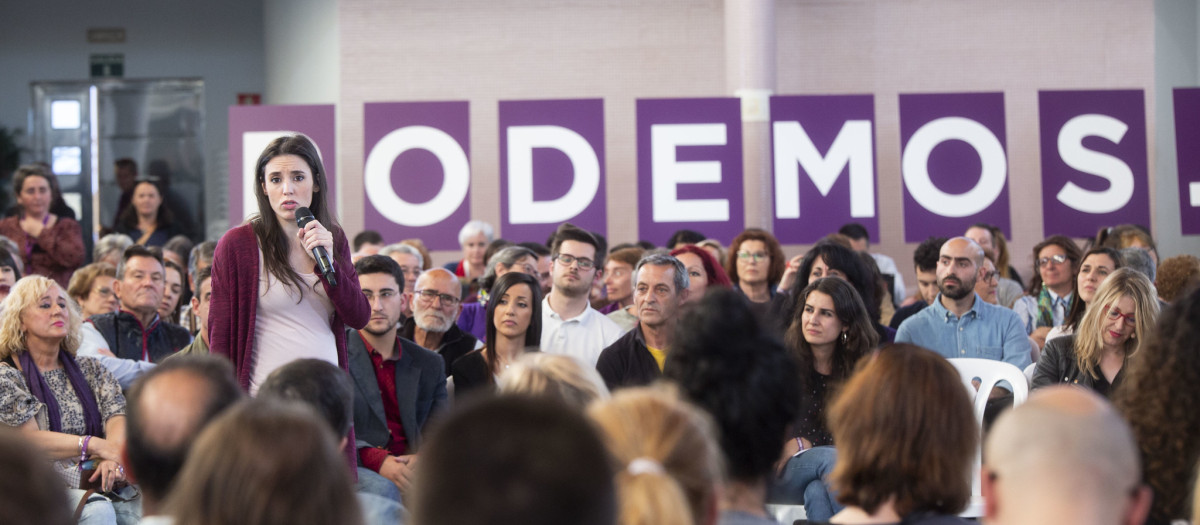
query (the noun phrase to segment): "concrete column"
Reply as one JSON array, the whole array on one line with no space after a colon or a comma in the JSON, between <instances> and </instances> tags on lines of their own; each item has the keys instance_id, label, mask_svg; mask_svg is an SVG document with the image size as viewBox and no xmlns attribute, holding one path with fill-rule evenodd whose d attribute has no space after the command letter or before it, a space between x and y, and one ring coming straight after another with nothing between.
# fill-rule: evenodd
<instances>
[{"instance_id":1,"label":"concrete column","mask_svg":"<svg viewBox=\"0 0 1200 525\"><path fill-rule=\"evenodd\" d=\"M771 151L769 121L769 99L776 87L776 51L775 0L725 0L725 41L727 86L728 92L742 99L745 207L746 227L759 227L770 230L773 216Z\"/></svg>"}]
</instances>

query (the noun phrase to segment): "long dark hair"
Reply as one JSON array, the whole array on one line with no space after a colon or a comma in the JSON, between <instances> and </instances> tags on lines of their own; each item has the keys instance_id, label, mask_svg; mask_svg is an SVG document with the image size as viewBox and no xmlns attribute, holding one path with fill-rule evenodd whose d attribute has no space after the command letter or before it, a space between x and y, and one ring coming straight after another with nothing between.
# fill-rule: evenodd
<instances>
[{"instance_id":1,"label":"long dark hair","mask_svg":"<svg viewBox=\"0 0 1200 525\"><path fill-rule=\"evenodd\" d=\"M875 330L864 303L852 284L835 277L826 277L812 282L801 291L796 301L798 306L795 310L788 329L785 334L785 343L800 365L800 371L803 377L810 375L815 369L815 359L811 346L804 337L802 315L807 297L813 292L820 292L829 296L832 300L837 318L842 325L847 328L846 340L837 339L833 357L833 377L839 380L844 379L850 375L860 358L872 351L878 345L879 335Z\"/></svg>"},{"instance_id":2,"label":"long dark hair","mask_svg":"<svg viewBox=\"0 0 1200 525\"><path fill-rule=\"evenodd\" d=\"M303 297L304 282L289 263L289 239L276 218L268 197L264 190L266 165L274 158L285 155L296 155L304 160L312 172L313 182L312 200L309 207L317 221L333 234L335 257L343 255L343 243L338 241L343 235L340 227L330 210L325 198L327 186L325 171L316 147L303 133L276 138L263 151L256 164L256 180L254 190L259 212L250 222L262 252L266 271L287 286L294 286Z\"/></svg>"},{"instance_id":3,"label":"long dark hair","mask_svg":"<svg viewBox=\"0 0 1200 525\"><path fill-rule=\"evenodd\" d=\"M148 178L139 178L135 183L133 193L135 193L138 186L142 184L149 184L155 187L160 195L160 204L156 213L156 227L161 228L170 226L174 222L174 217L170 209L166 205L166 198L165 187L157 177L152 177ZM136 208L132 202L120 213L119 220L122 225L130 229L137 229L138 225L138 216Z\"/></svg>"},{"instance_id":4,"label":"long dark hair","mask_svg":"<svg viewBox=\"0 0 1200 525\"><path fill-rule=\"evenodd\" d=\"M854 251L835 242L823 241L816 244L804 257L791 292L793 299L789 318L796 318L803 309L803 290L808 287L812 268L818 258L824 261L825 265L842 273L857 292L865 307L872 325L880 319L880 305L876 298L876 282L874 274Z\"/></svg>"},{"instance_id":5,"label":"long dark hair","mask_svg":"<svg viewBox=\"0 0 1200 525\"><path fill-rule=\"evenodd\" d=\"M532 295L531 300L531 320L525 334L525 346L528 351L535 351L540 344L541 332L541 304L542 300L540 284L535 277L521 272L511 271L497 278L489 293L489 299L486 311L486 343L482 352L492 373L496 372L498 361L495 357L494 345L497 335L495 324L495 316L496 308L504 294L511 288L518 284L524 284L529 287Z\"/></svg>"},{"instance_id":6,"label":"long dark hair","mask_svg":"<svg viewBox=\"0 0 1200 525\"><path fill-rule=\"evenodd\" d=\"M1082 320L1087 308L1087 304L1076 293L1073 297L1071 306L1064 322L1064 326L1073 330L1077 327L1080 321ZM1077 268L1081 268L1084 261L1090 256L1094 254L1100 254L1108 256L1114 263L1113 271L1124 267L1124 260L1120 253L1115 249L1103 246L1090 249L1080 258ZM1075 281L1075 289L1078 293L1078 285L1079 271L1077 270L1073 278Z\"/></svg>"}]
</instances>

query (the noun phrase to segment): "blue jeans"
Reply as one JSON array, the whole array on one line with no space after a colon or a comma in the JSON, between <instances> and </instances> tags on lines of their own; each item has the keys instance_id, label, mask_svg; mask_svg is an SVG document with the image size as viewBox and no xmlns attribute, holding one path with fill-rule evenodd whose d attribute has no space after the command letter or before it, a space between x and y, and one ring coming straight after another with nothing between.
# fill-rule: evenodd
<instances>
[{"instance_id":1,"label":"blue jeans","mask_svg":"<svg viewBox=\"0 0 1200 525\"><path fill-rule=\"evenodd\" d=\"M398 503L402 503L399 487L392 481L369 469L362 467L357 467L358 481L355 487L356 492L361 493L370 494L381 497L386 498Z\"/></svg>"},{"instance_id":2,"label":"blue jeans","mask_svg":"<svg viewBox=\"0 0 1200 525\"><path fill-rule=\"evenodd\" d=\"M768 489L767 502L781 504L803 504L809 521L826 522L836 513L845 508L835 501L834 495L828 484L828 478L836 462L836 449L831 446L815 447L788 461L781 476L773 480Z\"/></svg>"}]
</instances>

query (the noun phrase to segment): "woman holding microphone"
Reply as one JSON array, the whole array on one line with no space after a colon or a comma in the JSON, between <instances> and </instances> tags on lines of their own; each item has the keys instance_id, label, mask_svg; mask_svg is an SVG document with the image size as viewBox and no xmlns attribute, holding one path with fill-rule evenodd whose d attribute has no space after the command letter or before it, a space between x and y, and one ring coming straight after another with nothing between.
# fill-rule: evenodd
<instances>
[{"instance_id":1,"label":"woman holding microphone","mask_svg":"<svg viewBox=\"0 0 1200 525\"><path fill-rule=\"evenodd\" d=\"M255 192L259 213L244 224L230 230L219 241L212 264L212 300L208 322L213 353L227 355L235 365L238 382L253 395L261 383L275 369L295 359L318 358L347 369L344 326L360 329L369 321L370 308L361 290L350 256L349 244L325 199L327 184L324 169L315 146L306 136L298 134L277 138L269 144L257 160ZM328 259L336 279L332 279L323 270L314 249ZM314 219L299 227L296 218L309 208Z\"/></svg>"}]
</instances>

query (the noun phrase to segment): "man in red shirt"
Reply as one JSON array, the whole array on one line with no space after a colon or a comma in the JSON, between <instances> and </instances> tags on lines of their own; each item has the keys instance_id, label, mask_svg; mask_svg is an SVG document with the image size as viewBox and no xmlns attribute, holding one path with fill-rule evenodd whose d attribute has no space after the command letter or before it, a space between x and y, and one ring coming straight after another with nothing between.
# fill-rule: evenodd
<instances>
[{"instance_id":1,"label":"man in red shirt","mask_svg":"<svg viewBox=\"0 0 1200 525\"><path fill-rule=\"evenodd\" d=\"M430 417L447 406L446 376L442 358L437 354L397 335L404 285L404 275L398 264L388 256L371 255L361 258L355 265L361 288L371 307L371 318L363 330L347 329L347 344L350 375L355 385L354 424L359 462L359 490L394 498L399 495L385 483L379 483L381 477L391 482L401 492L406 492L410 486L423 427Z\"/></svg>"}]
</instances>

